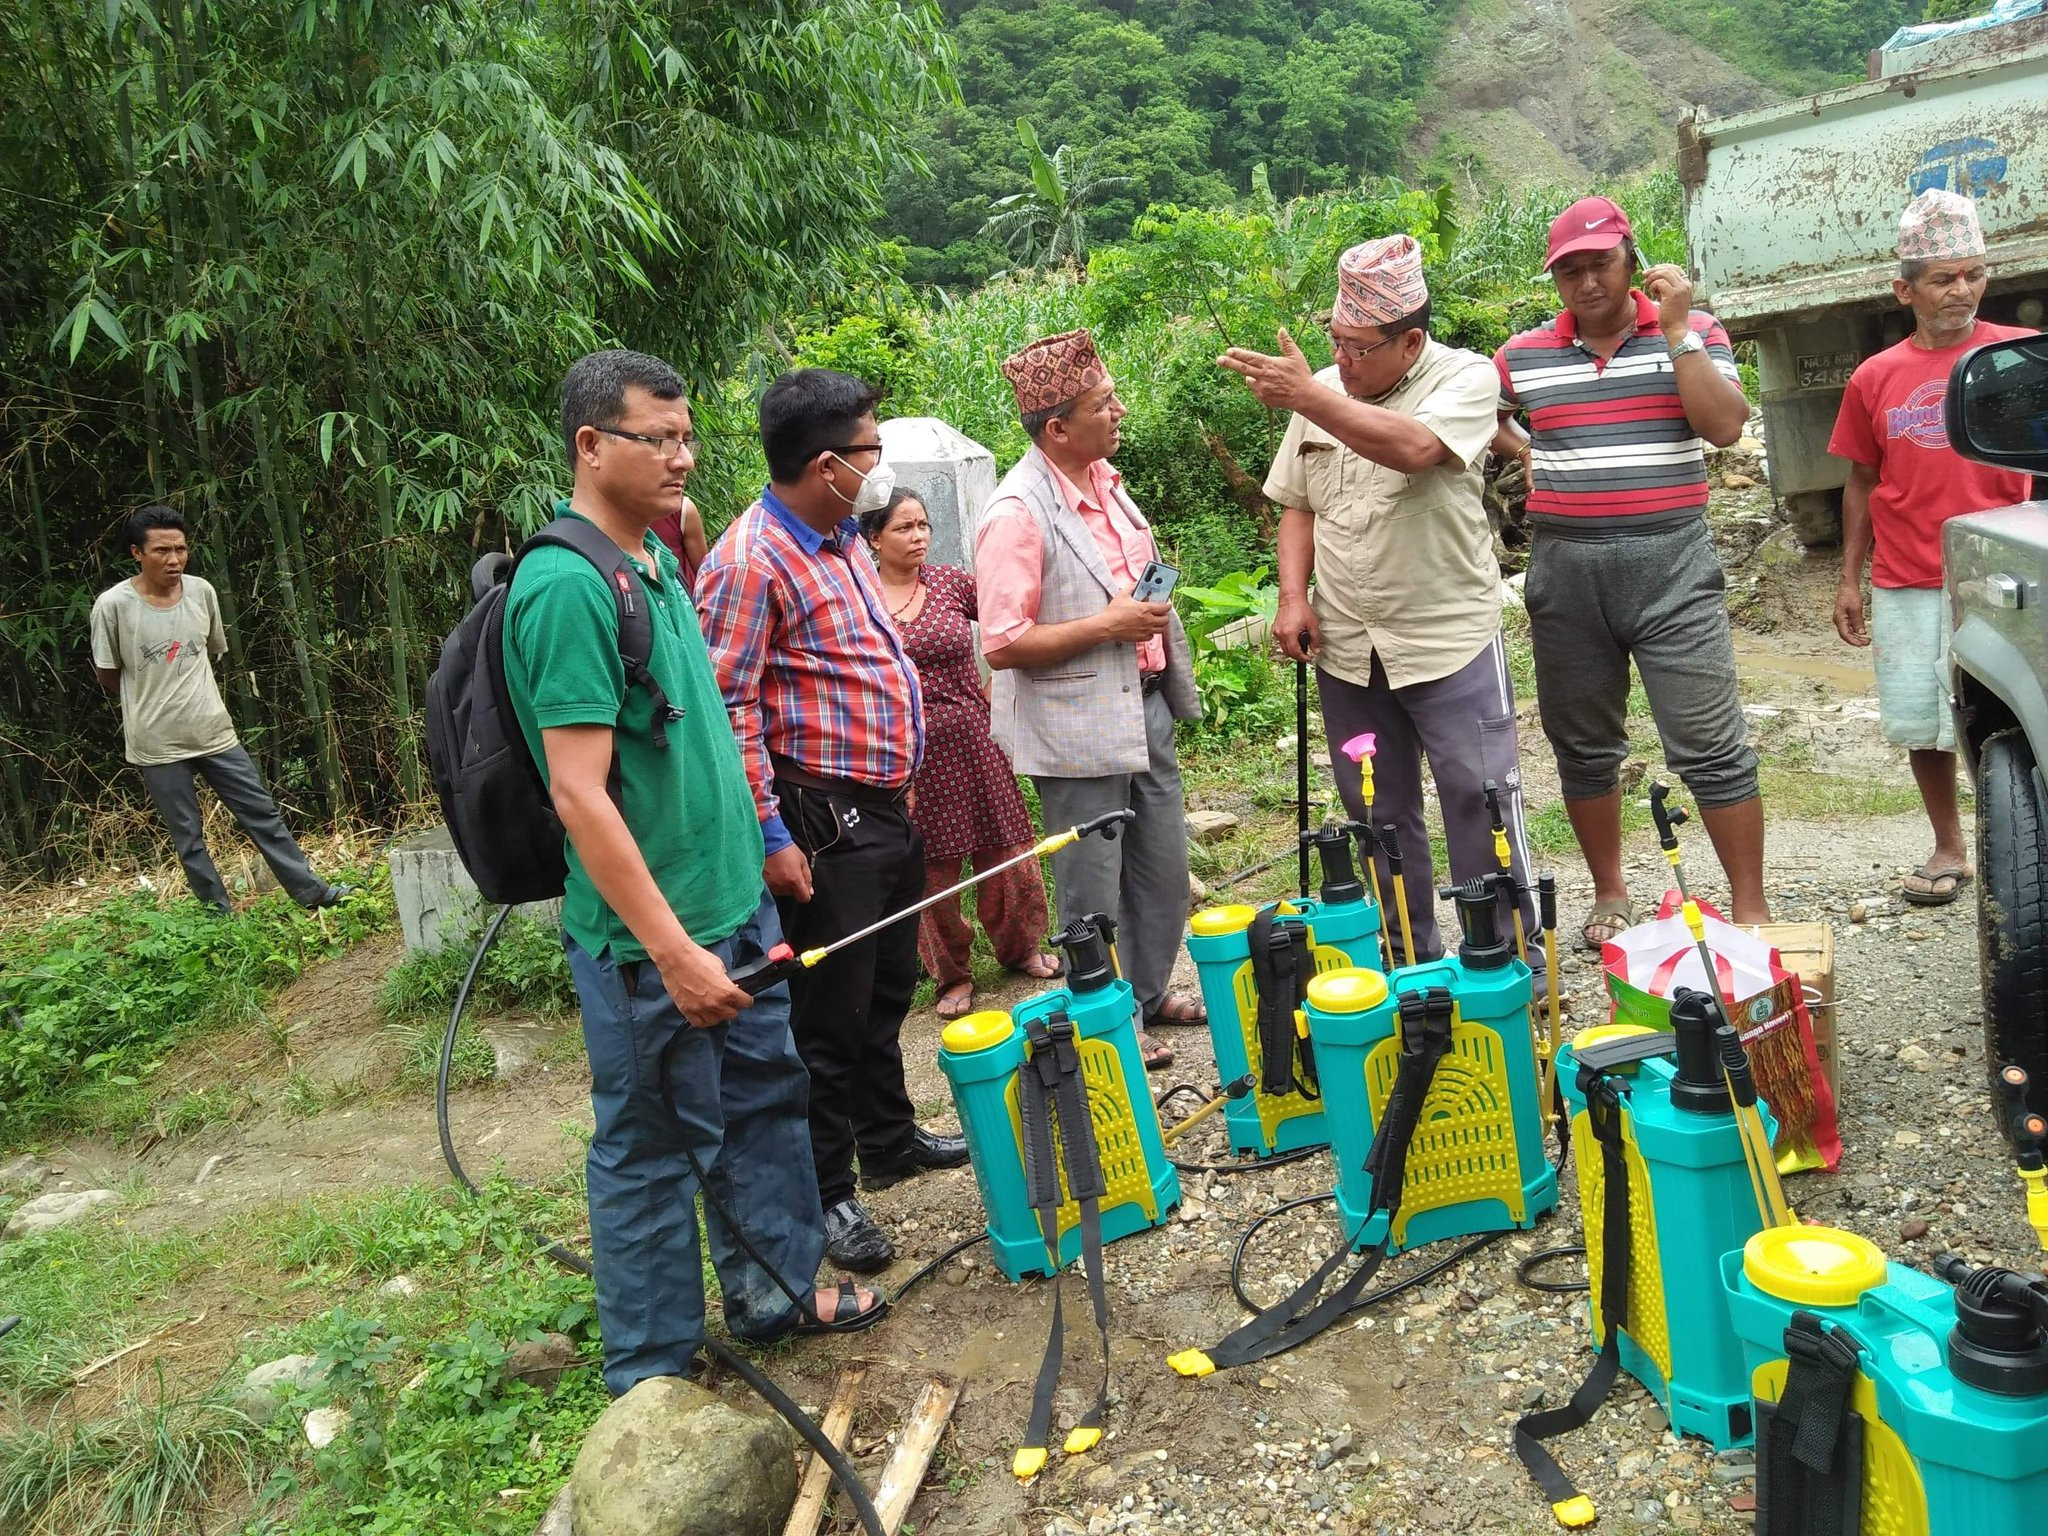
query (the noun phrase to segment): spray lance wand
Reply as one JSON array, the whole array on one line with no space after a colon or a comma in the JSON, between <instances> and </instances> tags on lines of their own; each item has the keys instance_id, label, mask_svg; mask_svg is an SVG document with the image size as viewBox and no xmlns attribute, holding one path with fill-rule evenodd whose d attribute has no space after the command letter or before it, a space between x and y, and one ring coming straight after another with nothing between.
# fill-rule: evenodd
<instances>
[{"instance_id":1,"label":"spray lance wand","mask_svg":"<svg viewBox=\"0 0 2048 1536\"><path fill-rule=\"evenodd\" d=\"M1543 937L1547 981L1549 989L1546 1038L1539 1052L1539 1075L1542 1103L1547 1107L1562 1106L1555 1093L1555 1064L1562 1040L1556 929L1557 919L1557 885L1554 875L1544 874L1538 878L1539 921Z\"/></svg>"},{"instance_id":2,"label":"spray lance wand","mask_svg":"<svg viewBox=\"0 0 2048 1536\"><path fill-rule=\"evenodd\" d=\"M1360 796L1366 812L1366 821L1346 821L1346 829L1357 838L1370 881L1374 904L1380 914L1380 939L1387 972L1395 970L1391 935L1385 922L1385 906L1380 883L1376 856L1377 838L1370 824L1374 803L1373 757L1375 750L1375 733L1367 732L1354 736L1342 744L1340 751L1359 768L1361 776Z\"/></svg>"},{"instance_id":3,"label":"spray lance wand","mask_svg":"<svg viewBox=\"0 0 2048 1536\"><path fill-rule=\"evenodd\" d=\"M2027 1110L2025 1102L2031 1079L2025 1069L2015 1064L2001 1068L1997 1081L1999 1092L2011 1111L2010 1132L2015 1151L2016 1173L2025 1191L2027 1218L2044 1250L2048 1250L2048 1158L2044 1158L2044 1144L2048 1144L2048 1118Z\"/></svg>"},{"instance_id":4,"label":"spray lance wand","mask_svg":"<svg viewBox=\"0 0 2048 1536\"><path fill-rule=\"evenodd\" d=\"M1044 838L1032 847L987 869L979 869L970 877L822 947L812 948L799 953L786 943L778 943L764 955L729 971L732 982L752 997L813 967L834 953L882 931L1019 864L1057 852L1087 836L1099 834L1112 841L1119 825L1136 819L1136 811L1119 808Z\"/></svg>"},{"instance_id":5,"label":"spray lance wand","mask_svg":"<svg viewBox=\"0 0 2048 1536\"><path fill-rule=\"evenodd\" d=\"M1520 901L1527 890L1514 879L1511 847L1500 802L1498 781L1487 779L1482 786L1489 814L1495 855L1500 871L1507 877L1506 886L1511 900L1517 957L1526 965L1528 961L1527 940Z\"/></svg>"},{"instance_id":6,"label":"spray lance wand","mask_svg":"<svg viewBox=\"0 0 2048 1536\"><path fill-rule=\"evenodd\" d=\"M1649 792L1652 815L1662 850L1673 872L1680 895L1682 917L1698 951L1704 971L1705 989L1721 1021L1714 1032L1724 1074L1733 1102L1734 1115L1760 1212L1767 1226L1791 1226L1797 1221L1784 1195L1775 1156L1757 1107L1758 1098L1748 1059L1722 993L1711 949L1706 942L1703 916L1689 889L1675 829L1690 818L1684 808L1668 806L1669 786L1654 781Z\"/></svg>"},{"instance_id":7,"label":"spray lance wand","mask_svg":"<svg viewBox=\"0 0 2048 1536\"><path fill-rule=\"evenodd\" d=\"M1394 892L1402 943L1402 953L1407 964L1414 965L1417 959L1412 935L1409 906L1406 893L1402 850L1397 825L1389 823L1379 828L1374 837L1387 856L1391 883Z\"/></svg>"}]
</instances>

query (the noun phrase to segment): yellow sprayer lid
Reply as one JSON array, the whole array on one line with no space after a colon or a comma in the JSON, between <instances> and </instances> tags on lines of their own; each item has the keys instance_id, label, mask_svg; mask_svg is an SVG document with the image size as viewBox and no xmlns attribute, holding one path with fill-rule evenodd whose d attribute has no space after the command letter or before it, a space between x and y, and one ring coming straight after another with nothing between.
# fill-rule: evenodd
<instances>
[{"instance_id":1,"label":"yellow sprayer lid","mask_svg":"<svg viewBox=\"0 0 2048 1536\"><path fill-rule=\"evenodd\" d=\"M1009 1013L1002 1010L983 1010L967 1014L947 1025L942 1033L942 1046L954 1055L966 1055L1003 1044L1010 1038L1016 1027Z\"/></svg>"},{"instance_id":2,"label":"yellow sprayer lid","mask_svg":"<svg viewBox=\"0 0 2048 1536\"><path fill-rule=\"evenodd\" d=\"M1385 976L1373 971L1349 968L1323 972L1311 979L1306 990L1309 1005L1324 1013L1345 1014L1365 1012L1382 1004L1389 994Z\"/></svg>"},{"instance_id":3,"label":"yellow sprayer lid","mask_svg":"<svg viewBox=\"0 0 2048 1536\"><path fill-rule=\"evenodd\" d=\"M1256 907L1244 904L1232 904L1204 909L1194 914L1189 921L1190 930L1197 936L1215 937L1243 931L1250 925L1256 914Z\"/></svg>"},{"instance_id":4,"label":"yellow sprayer lid","mask_svg":"<svg viewBox=\"0 0 2048 1536\"><path fill-rule=\"evenodd\" d=\"M1820 1226L1796 1225L1768 1228L1752 1236L1744 1247L1744 1273L1750 1282L1769 1295L1798 1304L1822 1307L1852 1307L1863 1292L1885 1283L1888 1274L1884 1253L1868 1240L1850 1231Z\"/></svg>"}]
</instances>

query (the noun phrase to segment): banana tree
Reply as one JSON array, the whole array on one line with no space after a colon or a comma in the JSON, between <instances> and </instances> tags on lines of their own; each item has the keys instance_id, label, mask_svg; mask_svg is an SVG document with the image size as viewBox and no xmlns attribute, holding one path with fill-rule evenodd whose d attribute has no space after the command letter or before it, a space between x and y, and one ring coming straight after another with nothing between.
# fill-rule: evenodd
<instances>
[{"instance_id":1,"label":"banana tree","mask_svg":"<svg viewBox=\"0 0 2048 1536\"><path fill-rule=\"evenodd\" d=\"M1064 262L1078 270L1086 265L1087 215L1110 194L1134 184L1129 176L1099 176L1093 171L1097 150L1082 151L1063 143L1048 157L1029 119L1017 119L1018 140L1025 151L1031 186L1024 191L993 200L982 233L999 242L1025 265L1055 266Z\"/></svg>"}]
</instances>

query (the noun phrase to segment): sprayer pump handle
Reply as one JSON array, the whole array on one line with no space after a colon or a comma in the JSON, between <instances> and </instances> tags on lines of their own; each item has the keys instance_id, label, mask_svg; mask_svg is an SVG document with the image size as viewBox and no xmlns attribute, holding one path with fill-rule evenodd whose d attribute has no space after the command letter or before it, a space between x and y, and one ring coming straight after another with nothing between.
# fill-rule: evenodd
<instances>
[{"instance_id":1,"label":"sprayer pump handle","mask_svg":"<svg viewBox=\"0 0 2048 1536\"><path fill-rule=\"evenodd\" d=\"M1557 921L1557 889L1555 877L1549 874L1539 876L1537 886L1539 901L1540 925L1545 931L1555 930Z\"/></svg>"},{"instance_id":2,"label":"sprayer pump handle","mask_svg":"<svg viewBox=\"0 0 2048 1536\"><path fill-rule=\"evenodd\" d=\"M772 987L801 973L803 967L795 951L786 943L778 943L765 954L728 971L730 981L750 996L756 996Z\"/></svg>"}]
</instances>

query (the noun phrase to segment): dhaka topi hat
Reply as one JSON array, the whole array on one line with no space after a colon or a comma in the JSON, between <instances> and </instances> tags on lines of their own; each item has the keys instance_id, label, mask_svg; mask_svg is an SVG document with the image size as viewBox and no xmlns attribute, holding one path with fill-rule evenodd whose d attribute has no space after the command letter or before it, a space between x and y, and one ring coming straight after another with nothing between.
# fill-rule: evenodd
<instances>
[{"instance_id":1,"label":"dhaka topi hat","mask_svg":"<svg viewBox=\"0 0 2048 1536\"><path fill-rule=\"evenodd\" d=\"M1907 206L1899 220L1898 254L1901 260L1921 262L1985 256L1986 248L1973 199L1945 189L1930 188L1917 195Z\"/></svg>"},{"instance_id":2,"label":"dhaka topi hat","mask_svg":"<svg viewBox=\"0 0 2048 1536\"><path fill-rule=\"evenodd\" d=\"M1028 415L1063 405L1103 382L1108 375L1088 329L1079 329L1035 340L1002 362L1001 370L1015 392L1020 414Z\"/></svg>"},{"instance_id":3,"label":"dhaka topi hat","mask_svg":"<svg viewBox=\"0 0 2048 1536\"><path fill-rule=\"evenodd\" d=\"M1411 235L1400 234L1359 243L1345 251L1338 262L1338 291L1331 321L1348 326L1386 326L1420 310L1429 297L1423 274L1421 246Z\"/></svg>"}]
</instances>

